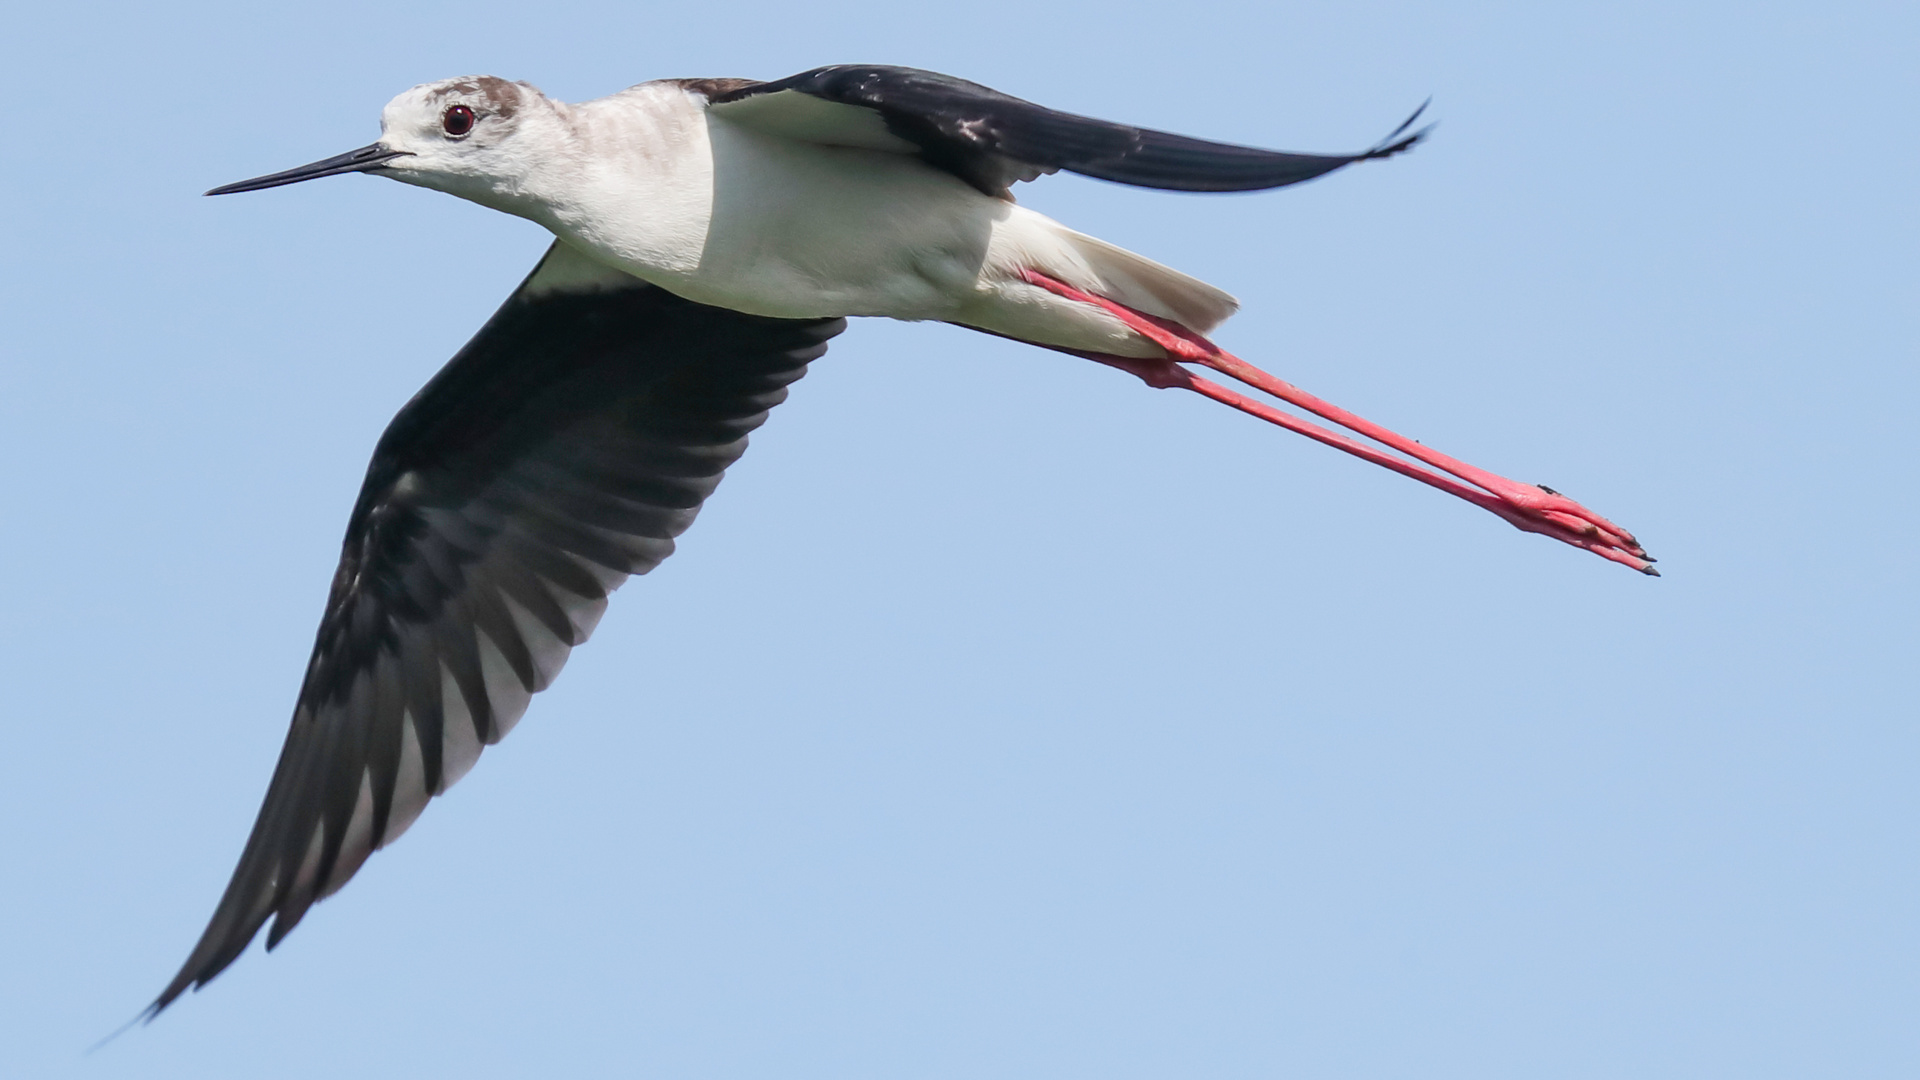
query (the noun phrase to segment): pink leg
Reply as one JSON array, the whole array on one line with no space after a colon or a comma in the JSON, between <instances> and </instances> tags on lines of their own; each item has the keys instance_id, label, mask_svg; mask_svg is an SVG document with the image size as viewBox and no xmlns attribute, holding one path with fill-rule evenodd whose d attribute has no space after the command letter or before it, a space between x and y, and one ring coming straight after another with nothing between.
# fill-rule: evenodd
<instances>
[{"instance_id":1,"label":"pink leg","mask_svg":"<svg viewBox=\"0 0 1920 1080\"><path fill-rule=\"evenodd\" d=\"M1548 536L1656 577L1653 561L1629 532L1551 489L1512 481L1431 450L1421 444L1314 397L1224 351L1205 338L1179 325L1082 291L1031 269L1022 275L1030 283L1067 298L1097 305L1167 351L1168 359L1141 359L1090 353L1075 353L1129 372L1155 387L1191 390L1479 505L1523 530ZM1344 435L1265 405L1179 367L1176 361L1201 364L1424 463L1425 469Z\"/></svg>"}]
</instances>

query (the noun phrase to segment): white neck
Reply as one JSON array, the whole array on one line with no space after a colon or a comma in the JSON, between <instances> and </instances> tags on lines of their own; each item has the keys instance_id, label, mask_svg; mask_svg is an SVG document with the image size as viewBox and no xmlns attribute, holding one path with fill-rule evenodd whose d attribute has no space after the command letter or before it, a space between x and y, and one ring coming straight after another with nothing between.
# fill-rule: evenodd
<instances>
[{"instance_id":1,"label":"white neck","mask_svg":"<svg viewBox=\"0 0 1920 1080\"><path fill-rule=\"evenodd\" d=\"M697 270L705 245L713 204L713 164L704 109L678 85L655 83L575 106L559 106L554 115L561 121L530 150L522 195L508 211L534 220L583 249L615 255L625 268L637 272L648 270L674 278Z\"/></svg>"}]
</instances>

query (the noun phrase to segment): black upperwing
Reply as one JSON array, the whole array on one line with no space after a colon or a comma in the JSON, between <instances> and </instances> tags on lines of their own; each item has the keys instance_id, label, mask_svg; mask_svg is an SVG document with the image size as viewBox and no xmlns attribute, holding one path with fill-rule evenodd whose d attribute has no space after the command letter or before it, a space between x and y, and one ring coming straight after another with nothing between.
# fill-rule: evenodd
<instances>
[{"instance_id":1,"label":"black upperwing","mask_svg":"<svg viewBox=\"0 0 1920 1080\"><path fill-rule=\"evenodd\" d=\"M348 526L344 548L287 738L260 813L226 892L188 961L148 1010L149 1017L230 965L271 915L270 948L297 924L312 903L343 886L370 853L391 841L519 719L531 694L549 685L573 647L585 641L617 585L661 562L759 425L844 321L767 319L700 305L589 262L557 242L530 277L467 345L400 411L379 441Z\"/></svg>"},{"instance_id":2,"label":"black upperwing","mask_svg":"<svg viewBox=\"0 0 1920 1080\"><path fill-rule=\"evenodd\" d=\"M707 94L714 115L770 132L823 143L912 152L990 195L1003 195L1011 184L1063 169L1120 183L1171 190L1220 192L1259 190L1301 182L1358 161L1390 156L1416 145L1429 129L1404 134L1425 109L1424 105L1373 148L1347 156L1288 153L1200 140L1051 110L968 81L933 72L896 66L834 65L769 82L745 83L735 80L685 80L688 88ZM827 106L797 100L803 95Z\"/></svg>"}]
</instances>

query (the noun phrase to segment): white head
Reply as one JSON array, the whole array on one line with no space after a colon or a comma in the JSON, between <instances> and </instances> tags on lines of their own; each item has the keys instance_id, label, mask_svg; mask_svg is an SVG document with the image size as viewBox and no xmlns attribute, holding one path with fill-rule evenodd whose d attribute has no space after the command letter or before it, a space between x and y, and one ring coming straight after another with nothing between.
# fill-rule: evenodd
<instances>
[{"instance_id":1,"label":"white head","mask_svg":"<svg viewBox=\"0 0 1920 1080\"><path fill-rule=\"evenodd\" d=\"M562 120L559 107L533 86L489 76L469 76L419 85L393 98L382 111L380 140L368 146L297 168L215 188L208 195L257 190L350 172L368 172L443 191L513 213L537 167L560 149Z\"/></svg>"}]
</instances>

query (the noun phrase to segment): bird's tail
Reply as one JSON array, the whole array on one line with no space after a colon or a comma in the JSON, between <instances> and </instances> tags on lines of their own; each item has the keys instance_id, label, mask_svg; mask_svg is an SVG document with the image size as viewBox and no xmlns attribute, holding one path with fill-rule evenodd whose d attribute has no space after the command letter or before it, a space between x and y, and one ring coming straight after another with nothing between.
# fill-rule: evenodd
<instances>
[{"instance_id":1,"label":"bird's tail","mask_svg":"<svg viewBox=\"0 0 1920 1080\"><path fill-rule=\"evenodd\" d=\"M1099 281L1094 291L1128 307L1174 321L1198 333L1207 335L1238 310L1238 301L1225 291L1133 252L1056 224L1059 236L1083 259Z\"/></svg>"}]
</instances>

